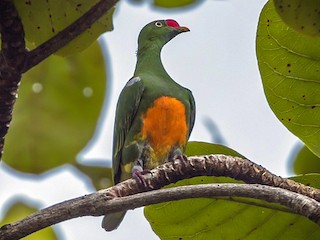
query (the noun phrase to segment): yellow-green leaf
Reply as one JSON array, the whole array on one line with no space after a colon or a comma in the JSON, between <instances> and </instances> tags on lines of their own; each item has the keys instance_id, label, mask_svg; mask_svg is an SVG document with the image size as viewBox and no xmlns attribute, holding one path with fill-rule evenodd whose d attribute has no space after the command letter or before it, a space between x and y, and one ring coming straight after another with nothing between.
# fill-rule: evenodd
<instances>
[{"instance_id":1,"label":"yellow-green leaf","mask_svg":"<svg viewBox=\"0 0 320 240\"><path fill-rule=\"evenodd\" d=\"M97 190L107 188L113 185L113 179L112 170L113 169L104 167L96 166L91 166L80 164L76 162L75 161L74 166L77 168L91 179L93 185Z\"/></svg>"},{"instance_id":2,"label":"yellow-green leaf","mask_svg":"<svg viewBox=\"0 0 320 240\"><path fill-rule=\"evenodd\" d=\"M303 146L294 157L293 162L293 169L295 174L299 174L316 173L320 173L320 158L315 155L305 146Z\"/></svg>"},{"instance_id":3,"label":"yellow-green leaf","mask_svg":"<svg viewBox=\"0 0 320 240\"><path fill-rule=\"evenodd\" d=\"M213 239L217 240L222 239L226 240L243 239L249 240L290 239L301 239L315 240L320 238L320 227L306 218L292 213L283 206L249 198L223 197L219 197L211 199L207 198L182 200L152 205L145 208L145 215L155 233L163 240L196 240ZM233 155L234 150L227 148L225 152L222 147L216 149L217 145L212 144L210 153L210 143L193 142L188 144L189 151L192 150L191 155L216 154L224 154ZM197 177L190 179L186 179L170 185L169 187L209 183L242 183L226 177ZM320 188L320 174L314 174L292 178L296 181L307 184L314 187Z\"/></svg>"},{"instance_id":4,"label":"yellow-green leaf","mask_svg":"<svg viewBox=\"0 0 320 240\"><path fill-rule=\"evenodd\" d=\"M182 200L153 205L145 208L145 215L155 233L163 240L196 240L213 239L217 240L222 239L226 240L243 239L249 240L290 239L305 240L303 239L314 240L320 239L320 228L318 225L304 217L292 213L283 206L249 198L225 197L218 197L210 199L208 198ZM197 177L195 178L183 180L169 186L170 187L209 183L242 183L233 179L222 177ZM302 176L294 177L293 180L319 188L320 186L320 174L313 174ZM194 147L198 144L200 149L206 149L205 152L197 151L199 154L208 154L209 143L193 143ZM229 154L230 149L226 152L211 152L212 154L219 153Z\"/></svg>"},{"instance_id":5,"label":"yellow-green leaf","mask_svg":"<svg viewBox=\"0 0 320 240\"><path fill-rule=\"evenodd\" d=\"M319 49L320 40L318 37L307 35L295 30L284 23L274 7L273 1L269 1L262 10L259 21L257 36L257 55L260 72L266 97L271 108L279 120L294 134L300 138L311 151L320 157L320 60L320 47ZM301 4L309 4L309 1L301 1Z\"/></svg>"},{"instance_id":6,"label":"yellow-green leaf","mask_svg":"<svg viewBox=\"0 0 320 240\"><path fill-rule=\"evenodd\" d=\"M196 0L174 0L176 1L168 0L154 0L154 3L156 6L168 8L172 8L181 7L189 5L194 4L198 1Z\"/></svg>"},{"instance_id":7,"label":"yellow-green leaf","mask_svg":"<svg viewBox=\"0 0 320 240\"><path fill-rule=\"evenodd\" d=\"M5 224L11 223L21 219L33 213L39 209L34 208L34 206L31 206L24 201L24 199L21 199L16 201L10 200L13 203L11 203L9 208L6 212L4 217L5 218L1 220L0 225L1 227ZM41 239L50 240L56 240L58 239L55 233L51 227L50 227L43 229L32 234L22 239L27 240L37 240Z\"/></svg>"},{"instance_id":8,"label":"yellow-green leaf","mask_svg":"<svg viewBox=\"0 0 320 240\"><path fill-rule=\"evenodd\" d=\"M104 61L101 48L97 42L83 52L67 58L52 56L25 74L22 79L19 91L19 97L17 100L13 114L13 121L6 139L5 149L3 159L7 164L16 169L24 172L35 173L40 173L51 169L65 163L71 163L75 162L76 156L80 151L88 142L93 135L103 103L106 83L106 74Z\"/></svg>"},{"instance_id":9,"label":"yellow-green leaf","mask_svg":"<svg viewBox=\"0 0 320 240\"><path fill-rule=\"evenodd\" d=\"M274 0L275 7L278 13L284 22L297 31L301 32L301 33L319 37L320 35L320 10L319 8L320 4L320 0L307 0L309 1L301 0Z\"/></svg>"},{"instance_id":10,"label":"yellow-green leaf","mask_svg":"<svg viewBox=\"0 0 320 240\"><path fill-rule=\"evenodd\" d=\"M68 0L51 0L43 1L27 0L29 1L14 0L14 3L22 20L26 37L27 40L37 46L43 43L71 24L80 17L99 1L97 0L80 0L76 1ZM88 29L56 53L54 53L59 55L64 56L76 53L83 50L92 44L103 32L110 31L113 29L112 16L115 8L112 8L99 19Z\"/></svg>"},{"instance_id":11,"label":"yellow-green leaf","mask_svg":"<svg viewBox=\"0 0 320 240\"><path fill-rule=\"evenodd\" d=\"M203 142L189 141L191 142L188 142L185 153L188 156L204 155L211 154L221 154L228 155L232 156L243 157L243 156L234 150L227 147L223 145L209 143Z\"/></svg>"}]
</instances>

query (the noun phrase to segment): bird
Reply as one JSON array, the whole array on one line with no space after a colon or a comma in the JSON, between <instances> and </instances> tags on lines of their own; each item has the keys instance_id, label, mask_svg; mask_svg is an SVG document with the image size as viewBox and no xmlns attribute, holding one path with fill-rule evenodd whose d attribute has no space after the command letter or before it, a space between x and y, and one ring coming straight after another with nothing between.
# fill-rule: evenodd
<instances>
[{"instance_id":1,"label":"bird","mask_svg":"<svg viewBox=\"0 0 320 240\"><path fill-rule=\"evenodd\" d=\"M143 173L166 162L181 158L185 158L184 153L187 142L189 138L195 122L195 101L192 92L188 89L180 85L171 78L164 68L161 59L161 51L164 45L176 36L182 33L190 31L187 27L181 26L173 19L151 21L141 31L138 38L138 42L137 61L133 77L128 81L121 92L117 103L114 127L112 165L115 184L133 177L143 184ZM111 231L117 229L125 215L126 211L121 212L111 213L105 216L102 222L102 227L107 231Z\"/></svg>"}]
</instances>

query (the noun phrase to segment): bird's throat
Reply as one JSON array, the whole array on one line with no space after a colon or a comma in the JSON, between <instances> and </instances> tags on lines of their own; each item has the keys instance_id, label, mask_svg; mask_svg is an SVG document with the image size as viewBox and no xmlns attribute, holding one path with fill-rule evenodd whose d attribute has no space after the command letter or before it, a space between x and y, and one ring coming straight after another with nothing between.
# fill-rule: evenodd
<instances>
[{"instance_id":1,"label":"bird's throat","mask_svg":"<svg viewBox=\"0 0 320 240\"><path fill-rule=\"evenodd\" d=\"M139 48L138 52L137 53L137 62L135 72L135 76L139 76L139 74L148 72L161 73L166 73L161 60L161 49L155 48L145 47L147 48Z\"/></svg>"}]
</instances>

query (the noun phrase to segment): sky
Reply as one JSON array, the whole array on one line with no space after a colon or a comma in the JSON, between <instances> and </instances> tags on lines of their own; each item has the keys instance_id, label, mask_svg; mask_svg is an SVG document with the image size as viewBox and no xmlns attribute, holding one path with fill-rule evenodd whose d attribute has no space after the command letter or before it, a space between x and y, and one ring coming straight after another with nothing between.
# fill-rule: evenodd
<instances>
[{"instance_id":1,"label":"sky","mask_svg":"<svg viewBox=\"0 0 320 240\"><path fill-rule=\"evenodd\" d=\"M147 3L133 5L123 0L118 4L114 18L114 31L104 34L101 40L105 48L109 82L108 95L102 117L102 127L97 130L95 144L82 156L82 161L89 164L91 159L98 159L110 165L114 116L117 99L122 88L132 76L136 61L137 37L142 27L151 21L158 19L176 19L181 26L186 26L192 31L181 34L168 43L162 51L162 61L169 75L179 83L192 91L197 104L197 118L190 140L212 142L212 135L204 123L209 119L217 125L227 145L253 161L265 167L277 175L288 176L287 161L291 151L298 141L277 119L270 109L264 95L255 53L255 37L259 14L266 1L262 0L206 0L194 7L177 11L156 9ZM24 196L43 207L71 198L77 197L93 191L91 185L78 179L79 173L69 166L59 168L40 176L35 180L28 175L15 173L0 163L0 205L17 196ZM140 238L154 240L158 239L143 216L142 209L129 211L120 227L115 231L107 233L100 227L101 218L87 217L71 220L55 226L61 238L66 240L79 239L106 239L119 240Z\"/></svg>"}]
</instances>

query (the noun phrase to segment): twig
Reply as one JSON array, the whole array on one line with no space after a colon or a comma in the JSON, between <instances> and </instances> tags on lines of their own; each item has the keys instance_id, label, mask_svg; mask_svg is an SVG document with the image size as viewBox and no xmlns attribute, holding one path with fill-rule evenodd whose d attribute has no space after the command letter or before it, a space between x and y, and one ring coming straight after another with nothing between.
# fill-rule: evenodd
<instances>
[{"instance_id":1,"label":"twig","mask_svg":"<svg viewBox=\"0 0 320 240\"><path fill-rule=\"evenodd\" d=\"M42 61L49 56L60 49L87 29L104 14L109 10L116 4L118 0L101 0L88 11L70 25L50 39L28 53L27 60L22 72L25 72Z\"/></svg>"},{"instance_id":2,"label":"twig","mask_svg":"<svg viewBox=\"0 0 320 240\"><path fill-rule=\"evenodd\" d=\"M122 210L126 210L157 203L187 198L208 197L226 196L255 198L271 202L275 202L280 204L289 208L294 212L302 215L319 224L320 218L320 203L308 196L312 195L317 197L319 190L295 182L287 179L283 179L272 174L265 169L248 160L235 157L220 155L208 155L210 156L193 157L189 157L188 161L178 160L160 166L144 176L147 183L146 187L139 184L134 180L130 179L111 188L60 203L39 211L21 220L14 223L5 225L0 228L0 240L19 239L41 229L66 220L83 216L100 216L105 214ZM278 187L253 184L248 185L242 184L212 184L187 186L168 189L164 189L152 191L170 183L175 182L184 178L188 178L201 175L220 176L227 176L246 181L252 183L256 181L265 184L269 184L273 183ZM285 189L277 188L280 186L296 190L301 193L306 193L308 197ZM149 191L151 192L138 193L143 191Z\"/></svg>"}]
</instances>

